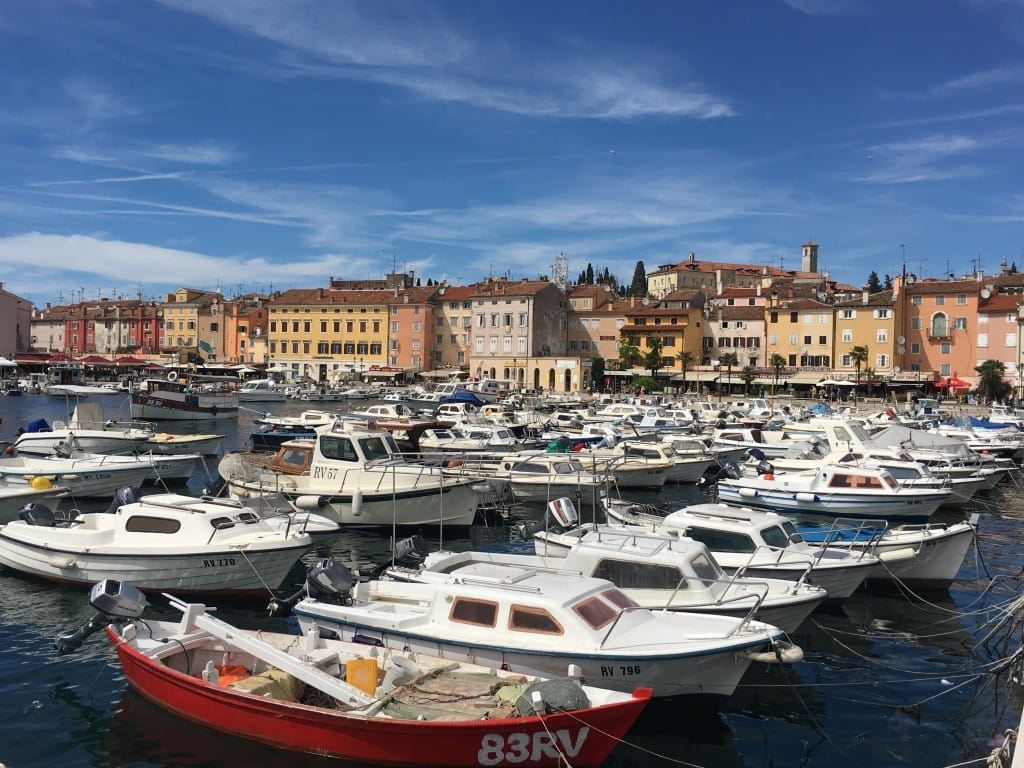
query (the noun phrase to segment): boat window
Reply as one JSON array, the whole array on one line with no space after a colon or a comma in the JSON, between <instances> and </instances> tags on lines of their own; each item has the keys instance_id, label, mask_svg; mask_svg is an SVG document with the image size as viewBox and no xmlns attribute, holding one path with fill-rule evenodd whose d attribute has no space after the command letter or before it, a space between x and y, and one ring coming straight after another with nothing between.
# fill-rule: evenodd
<instances>
[{"instance_id":1,"label":"boat window","mask_svg":"<svg viewBox=\"0 0 1024 768\"><path fill-rule=\"evenodd\" d=\"M602 559L594 570L592 576L610 581L620 588L674 589L683 582L681 588L685 588L684 576L677 567L642 562Z\"/></svg>"},{"instance_id":2,"label":"boat window","mask_svg":"<svg viewBox=\"0 0 1024 768\"><path fill-rule=\"evenodd\" d=\"M300 449L284 449L275 462L276 464L293 466L297 468L304 469L307 464L307 460L308 452Z\"/></svg>"},{"instance_id":3,"label":"boat window","mask_svg":"<svg viewBox=\"0 0 1024 768\"><path fill-rule=\"evenodd\" d=\"M886 466L885 468L894 478L903 479L915 479L921 477L920 471L915 467Z\"/></svg>"},{"instance_id":4,"label":"boat window","mask_svg":"<svg viewBox=\"0 0 1024 768\"><path fill-rule=\"evenodd\" d=\"M177 533L180 529L181 525L179 520L142 515L133 515L126 520L125 530L131 532L170 534Z\"/></svg>"},{"instance_id":5,"label":"boat window","mask_svg":"<svg viewBox=\"0 0 1024 768\"><path fill-rule=\"evenodd\" d=\"M765 544L774 548L784 548L788 546L790 542L790 538L782 527L778 526L771 526L761 531Z\"/></svg>"},{"instance_id":6,"label":"boat window","mask_svg":"<svg viewBox=\"0 0 1024 768\"><path fill-rule=\"evenodd\" d=\"M384 440L379 435L371 437L360 439L359 443L367 460L390 457L390 453Z\"/></svg>"},{"instance_id":7,"label":"boat window","mask_svg":"<svg viewBox=\"0 0 1024 768\"><path fill-rule=\"evenodd\" d=\"M573 611L577 614L589 625L595 630L605 626L615 619L618 613L612 606L595 596L571 606Z\"/></svg>"},{"instance_id":8,"label":"boat window","mask_svg":"<svg viewBox=\"0 0 1024 768\"><path fill-rule=\"evenodd\" d=\"M521 631L557 635L565 634L563 628L546 610L520 605L512 605L510 609L509 628L514 631Z\"/></svg>"},{"instance_id":9,"label":"boat window","mask_svg":"<svg viewBox=\"0 0 1024 768\"><path fill-rule=\"evenodd\" d=\"M885 482L890 488L894 489L899 487L899 484L894 477L887 473L882 476Z\"/></svg>"},{"instance_id":10,"label":"boat window","mask_svg":"<svg viewBox=\"0 0 1024 768\"><path fill-rule=\"evenodd\" d=\"M707 553L702 553L691 559L691 566L696 574L705 586L709 586L717 580L723 578L723 573L718 563L709 557Z\"/></svg>"},{"instance_id":11,"label":"boat window","mask_svg":"<svg viewBox=\"0 0 1024 768\"><path fill-rule=\"evenodd\" d=\"M782 524L785 531L787 533L788 539L791 543L803 543L804 539L792 522L786 522Z\"/></svg>"},{"instance_id":12,"label":"boat window","mask_svg":"<svg viewBox=\"0 0 1024 768\"><path fill-rule=\"evenodd\" d=\"M882 489L882 484L878 478L871 476L862 476L857 479L856 487L868 489Z\"/></svg>"},{"instance_id":13,"label":"boat window","mask_svg":"<svg viewBox=\"0 0 1024 768\"><path fill-rule=\"evenodd\" d=\"M829 487L842 488L849 488L852 484L850 475L843 473L835 473L829 483Z\"/></svg>"},{"instance_id":14,"label":"boat window","mask_svg":"<svg viewBox=\"0 0 1024 768\"><path fill-rule=\"evenodd\" d=\"M685 535L706 545L710 551L729 552L754 552L756 547L752 539L746 534L727 531L721 531L710 529L694 528L687 529Z\"/></svg>"},{"instance_id":15,"label":"boat window","mask_svg":"<svg viewBox=\"0 0 1024 768\"><path fill-rule=\"evenodd\" d=\"M614 605L618 609L638 607L638 604L631 598L619 589L608 589L601 593L602 597Z\"/></svg>"},{"instance_id":16,"label":"boat window","mask_svg":"<svg viewBox=\"0 0 1024 768\"><path fill-rule=\"evenodd\" d=\"M451 608L450 621L471 624L482 626L495 627L498 608L497 603L475 599L457 598Z\"/></svg>"},{"instance_id":17,"label":"boat window","mask_svg":"<svg viewBox=\"0 0 1024 768\"><path fill-rule=\"evenodd\" d=\"M527 473L542 474L548 474L550 469L546 466L527 462L521 462L513 467L512 471Z\"/></svg>"},{"instance_id":18,"label":"boat window","mask_svg":"<svg viewBox=\"0 0 1024 768\"><path fill-rule=\"evenodd\" d=\"M359 457L351 441L347 438L320 436L320 449L325 458L329 459L352 462L358 461Z\"/></svg>"},{"instance_id":19,"label":"boat window","mask_svg":"<svg viewBox=\"0 0 1024 768\"><path fill-rule=\"evenodd\" d=\"M835 429L835 434L836 438L840 441L847 442L851 442L851 435L845 428L837 426Z\"/></svg>"}]
</instances>

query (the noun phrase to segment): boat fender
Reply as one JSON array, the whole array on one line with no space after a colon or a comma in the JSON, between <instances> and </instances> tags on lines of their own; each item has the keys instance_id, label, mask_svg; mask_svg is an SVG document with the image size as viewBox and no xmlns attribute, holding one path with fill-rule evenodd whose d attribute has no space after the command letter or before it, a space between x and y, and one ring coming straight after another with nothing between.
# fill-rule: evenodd
<instances>
[{"instance_id":1,"label":"boat fender","mask_svg":"<svg viewBox=\"0 0 1024 768\"><path fill-rule=\"evenodd\" d=\"M745 498L752 498L757 496L758 494L757 490L752 488L746 487L741 487L738 491L738 495Z\"/></svg>"},{"instance_id":2,"label":"boat fender","mask_svg":"<svg viewBox=\"0 0 1024 768\"><path fill-rule=\"evenodd\" d=\"M911 560L917 556L918 550L912 547L905 547L897 549L892 549L875 553L878 558L886 563L902 562Z\"/></svg>"},{"instance_id":3,"label":"boat fender","mask_svg":"<svg viewBox=\"0 0 1024 768\"><path fill-rule=\"evenodd\" d=\"M353 492L352 499L352 504L351 504L353 516L359 516L362 510L363 494L362 489L357 489Z\"/></svg>"},{"instance_id":4,"label":"boat fender","mask_svg":"<svg viewBox=\"0 0 1024 768\"><path fill-rule=\"evenodd\" d=\"M816 494L805 492L797 492L794 497L797 501L810 503L811 502L819 502L820 498Z\"/></svg>"},{"instance_id":5,"label":"boat fender","mask_svg":"<svg viewBox=\"0 0 1024 768\"><path fill-rule=\"evenodd\" d=\"M327 503L327 497L320 495L303 495L297 497L294 502L296 508L304 510L314 510L323 508Z\"/></svg>"},{"instance_id":6,"label":"boat fender","mask_svg":"<svg viewBox=\"0 0 1024 768\"><path fill-rule=\"evenodd\" d=\"M172 370L167 373L167 380L173 382L177 380L178 376L177 371Z\"/></svg>"},{"instance_id":7,"label":"boat fender","mask_svg":"<svg viewBox=\"0 0 1024 768\"><path fill-rule=\"evenodd\" d=\"M753 661L757 661L774 664L792 664L797 663L803 660L804 654L802 648L794 643L783 640L777 640L772 643L772 649L768 651L758 652L749 652L748 657Z\"/></svg>"},{"instance_id":8,"label":"boat fender","mask_svg":"<svg viewBox=\"0 0 1024 768\"><path fill-rule=\"evenodd\" d=\"M44 476L33 476L29 482L29 484L34 490L41 491L52 489L52 483L50 479Z\"/></svg>"}]
</instances>

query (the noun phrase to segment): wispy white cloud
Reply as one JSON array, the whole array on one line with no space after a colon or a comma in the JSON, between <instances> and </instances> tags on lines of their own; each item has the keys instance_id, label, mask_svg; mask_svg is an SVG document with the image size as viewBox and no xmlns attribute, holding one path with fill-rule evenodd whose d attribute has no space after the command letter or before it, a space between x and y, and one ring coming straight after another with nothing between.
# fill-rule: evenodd
<instances>
[{"instance_id":1,"label":"wispy white cloud","mask_svg":"<svg viewBox=\"0 0 1024 768\"><path fill-rule=\"evenodd\" d=\"M287 75L346 79L391 85L424 100L459 103L522 115L561 118L631 119L653 116L686 117L704 119L732 116L734 109L726 100L706 92L693 82L675 82L664 74L637 66L635 51L625 60L606 50L600 58L576 55L571 49L560 48L556 58L510 50L507 46L476 41L458 31L450 21L434 15L427 4L403 4L385 7L358 6L346 2L312 3L299 6L268 2L240 2L204 3L197 0L160 0L167 5L280 46L276 62ZM266 73L267 62L262 57L256 64L256 73Z\"/></svg>"},{"instance_id":2,"label":"wispy white cloud","mask_svg":"<svg viewBox=\"0 0 1024 768\"><path fill-rule=\"evenodd\" d=\"M995 68L976 72L946 81L933 87L930 92L937 95L947 95L953 93L969 91L987 91L1007 86L1018 87L1024 83L1024 66L1016 65L1015 66Z\"/></svg>"},{"instance_id":3,"label":"wispy white cloud","mask_svg":"<svg viewBox=\"0 0 1024 768\"><path fill-rule=\"evenodd\" d=\"M1010 133L993 132L985 135L938 134L911 140L903 140L877 144L868 150L866 171L861 169L850 175L853 181L878 184L898 184L980 177L995 170L986 168L984 154L989 150L1019 143L1021 139Z\"/></svg>"},{"instance_id":4,"label":"wispy white cloud","mask_svg":"<svg viewBox=\"0 0 1024 768\"><path fill-rule=\"evenodd\" d=\"M863 0L782 0L786 5L798 12L813 16L846 14L852 12L865 10Z\"/></svg>"}]
</instances>

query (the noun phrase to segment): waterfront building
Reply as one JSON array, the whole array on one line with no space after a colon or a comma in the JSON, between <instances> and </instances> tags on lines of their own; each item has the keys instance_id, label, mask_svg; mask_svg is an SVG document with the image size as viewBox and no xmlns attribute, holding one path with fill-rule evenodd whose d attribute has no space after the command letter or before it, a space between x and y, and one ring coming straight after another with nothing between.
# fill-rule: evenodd
<instances>
[{"instance_id":1,"label":"waterfront building","mask_svg":"<svg viewBox=\"0 0 1024 768\"><path fill-rule=\"evenodd\" d=\"M0 355L12 361L16 353L29 351L31 343L31 322L32 308L30 302L6 290L0 281Z\"/></svg>"},{"instance_id":2,"label":"waterfront building","mask_svg":"<svg viewBox=\"0 0 1024 768\"><path fill-rule=\"evenodd\" d=\"M975 370L979 358L977 349L978 317L978 304L982 287L981 274L970 278L943 280L929 278L917 280L906 286L904 307L906 311L906 357L911 372L919 376L922 384L930 384L954 375L973 384L978 380Z\"/></svg>"},{"instance_id":3,"label":"waterfront building","mask_svg":"<svg viewBox=\"0 0 1024 768\"><path fill-rule=\"evenodd\" d=\"M901 372L901 367L896 362L900 348L905 349L905 339L901 330L903 326L903 304L901 300L902 279L897 277L892 290L870 293L866 286L862 289L861 296L835 304L835 330L834 351L835 371L851 381L855 378L857 366L853 351L857 347L864 347L868 353L867 357L861 364L861 381L878 383L892 379L893 375Z\"/></svg>"},{"instance_id":4,"label":"waterfront building","mask_svg":"<svg viewBox=\"0 0 1024 768\"><path fill-rule=\"evenodd\" d=\"M437 288L432 302L436 305L435 318L435 338L431 356L431 364L434 369L458 371L468 369L471 352L470 344L473 316L473 297L477 291L476 286L451 286L444 284ZM392 360L392 365L398 365L398 358L396 354Z\"/></svg>"}]
</instances>

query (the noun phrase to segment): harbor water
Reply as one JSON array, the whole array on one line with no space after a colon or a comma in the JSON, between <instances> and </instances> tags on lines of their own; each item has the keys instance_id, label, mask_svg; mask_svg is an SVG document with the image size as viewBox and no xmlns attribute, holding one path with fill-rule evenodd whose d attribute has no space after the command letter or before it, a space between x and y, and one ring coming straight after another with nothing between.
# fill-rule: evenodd
<instances>
[{"instance_id":1,"label":"harbor water","mask_svg":"<svg viewBox=\"0 0 1024 768\"><path fill-rule=\"evenodd\" d=\"M727 768L981 766L1020 720L1024 674L1018 653L1023 637L1017 612L1024 550L1024 490L1019 472L1008 480L978 501L979 535L951 589L915 594L898 588L862 590L841 605L816 611L792 637L806 651L803 661L788 667L755 663L719 714L696 714L664 701L651 705L606 766L701 766ZM93 614L84 591L25 578L0 568L0 647L4 648L0 693L5 716L0 724L0 762L9 768L130 766L134 768L236 768L338 765L312 756L287 754L222 735L167 714L127 689L111 648L100 634L73 656L57 657L53 649L54 636L76 628ZM31 420L65 418L71 405L58 398L39 396L0 398L0 438L10 438ZM366 568L389 558L391 531L343 531L332 545L332 555L352 568ZM245 449L255 412L244 408L237 421L159 425L166 431L225 433L224 450ZM241 626L285 630L285 621L265 617L265 603L218 601L218 616ZM683 503L707 500L714 489L670 486L638 497L645 501ZM466 529L428 533L428 541L457 549L471 546ZM214 485L216 460L210 460L188 482L188 493L197 494ZM100 397L107 418L128 419L126 396ZM516 505L511 512L517 518L539 518L543 509ZM299 413L308 402L271 405L275 414ZM289 575L289 586L299 586L312 554ZM166 601L152 596L150 604L159 609ZM961 511L943 519L961 519Z\"/></svg>"}]
</instances>

